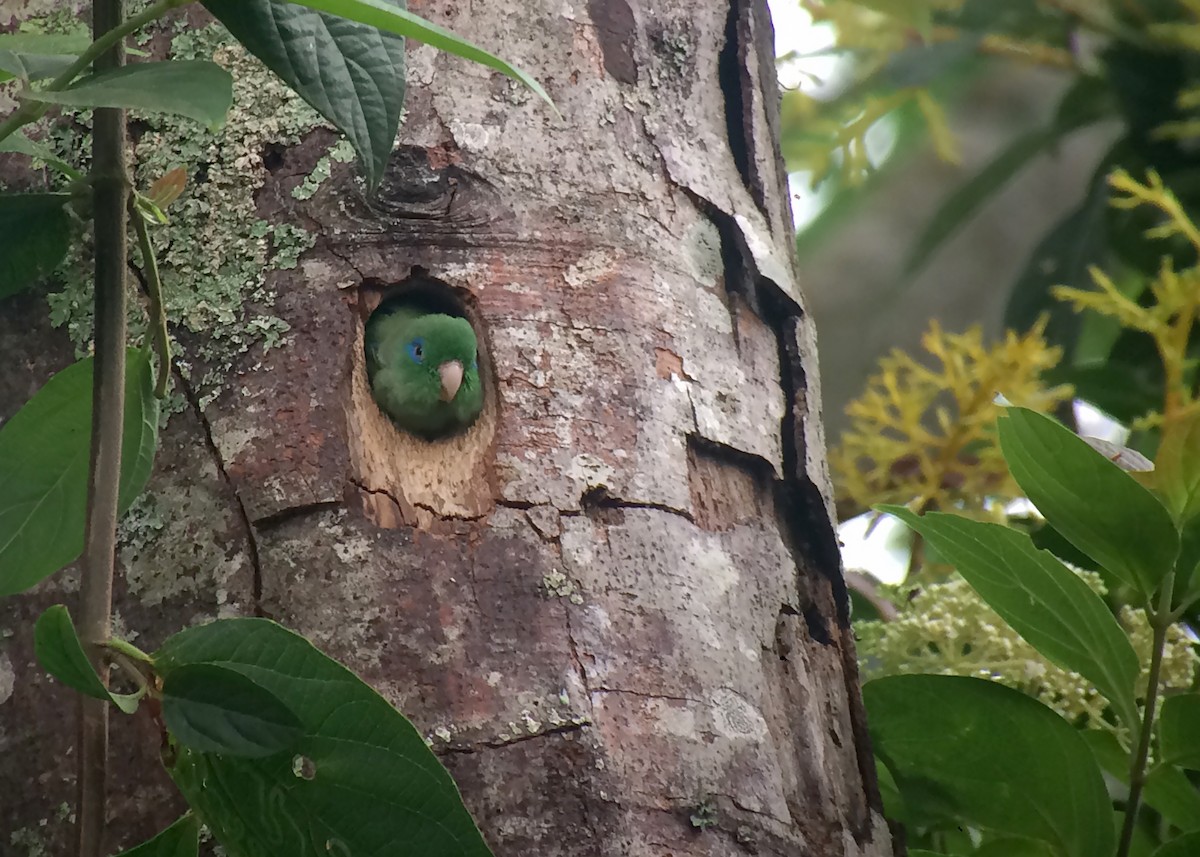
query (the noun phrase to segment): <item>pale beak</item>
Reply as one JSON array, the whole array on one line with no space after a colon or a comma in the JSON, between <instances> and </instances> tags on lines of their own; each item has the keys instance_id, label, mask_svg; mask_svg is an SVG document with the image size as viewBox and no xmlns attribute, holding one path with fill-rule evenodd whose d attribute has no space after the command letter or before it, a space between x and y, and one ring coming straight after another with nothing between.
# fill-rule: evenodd
<instances>
[{"instance_id":1,"label":"pale beak","mask_svg":"<svg viewBox=\"0 0 1200 857\"><path fill-rule=\"evenodd\" d=\"M443 363L438 367L441 383L441 400L448 402L454 399L461 385L464 373L463 364L458 360L451 360Z\"/></svg>"}]
</instances>

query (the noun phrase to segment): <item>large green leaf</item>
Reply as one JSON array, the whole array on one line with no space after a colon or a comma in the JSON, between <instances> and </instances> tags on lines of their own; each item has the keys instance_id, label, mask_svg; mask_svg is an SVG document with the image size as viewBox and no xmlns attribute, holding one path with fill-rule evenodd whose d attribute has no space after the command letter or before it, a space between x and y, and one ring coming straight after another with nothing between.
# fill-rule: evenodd
<instances>
[{"instance_id":1,"label":"large green leaf","mask_svg":"<svg viewBox=\"0 0 1200 857\"><path fill-rule=\"evenodd\" d=\"M307 640L265 619L229 619L190 629L171 637L153 657L166 683L174 672L192 665L212 665L237 672L274 696L298 718L304 730L291 751L255 759L201 752L180 745L168 770L184 795L231 855L336 854L419 854L425 857L487 857L491 855L450 777L409 722L361 680L312 646Z\"/></svg>"},{"instance_id":2,"label":"large green leaf","mask_svg":"<svg viewBox=\"0 0 1200 857\"><path fill-rule=\"evenodd\" d=\"M1167 842L1154 852L1152 857L1195 857L1200 854L1200 833L1188 833Z\"/></svg>"},{"instance_id":3,"label":"large green leaf","mask_svg":"<svg viewBox=\"0 0 1200 857\"><path fill-rule=\"evenodd\" d=\"M1146 778L1143 794L1145 802L1159 812L1174 825L1185 831L1200 831L1200 793L1185 773L1177 767L1169 765L1161 765L1152 770Z\"/></svg>"},{"instance_id":4,"label":"large green leaf","mask_svg":"<svg viewBox=\"0 0 1200 857\"><path fill-rule=\"evenodd\" d=\"M1077 397L1090 403L1116 420L1127 423L1151 410L1162 406L1162 380L1153 376L1158 373L1146 371L1148 367L1115 358L1110 358L1101 363L1076 365L1059 365L1047 375L1047 383L1067 383L1073 386Z\"/></svg>"},{"instance_id":5,"label":"large green leaf","mask_svg":"<svg viewBox=\"0 0 1200 857\"><path fill-rule=\"evenodd\" d=\"M81 27L73 32L67 33L47 33L21 32L0 34L0 51L7 51L18 54L67 55L78 55L87 50L91 43L91 39L85 27Z\"/></svg>"},{"instance_id":6,"label":"large green leaf","mask_svg":"<svg viewBox=\"0 0 1200 857\"><path fill-rule=\"evenodd\" d=\"M930 86L940 78L951 74L978 58L979 35L971 34L961 38L924 44L918 43L906 46L890 55L883 65L860 85L851 88L846 94L860 100L865 92Z\"/></svg>"},{"instance_id":7,"label":"large green leaf","mask_svg":"<svg viewBox=\"0 0 1200 857\"><path fill-rule=\"evenodd\" d=\"M1183 773L1176 767L1163 765L1152 771L1146 779L1143 795L1144 801L1173 825L1187 831L1200 830L1200 794ZM1091 729L1080 732L1101 768L1120 783L1128 786L1130 762L1129 754L1111 732Z\"/></svg>"},{"instance_id":8,"label":"large green leaf","mask_svg":"<svg viewBox=\"0 0 1200 857\"><path fill-rule=\"evenodd\" d=\"M1004 326L1021 331L1029 330L1044 314L1050 318L1045 335L1051 343L1066 346L1069 355L1081 321L1080 314L1067 304L1052 298L1051 289L1058 284L1087 289L1092 283L1088 268L1103 261L1108 245L1107 223L1108 195L1107 176L1125 152L1124 144L1116 144L1094 171L1085 194L1077 208L1065 215L1039 242L1031 253L1022 272L1010 291L1004 314Z\"/></svg>"},{"instance_id":9,"label":"large green leaf","mask_svg":"<svg viewBox=\"0 0 1200 857\"><path fill-rule=\"evenodd\" d=\"M1079 733L1054 712L1020 692L986 680L958 676L904 675L874 679L863 688L873 746L892 772L908 806L936 812L948 819L1047 842L1063 857L1095 857L1113 853L1115 835L1111 822L1111 807L1101 773Z\"/></svg>"},{"instance_id":10,"label":"large green leaf","mask_svg":"<svg viewBox=\"0 0 1200 857\"><path fill-rule=\"evenodd\" d=\"M876 757L875 762L879 791L883 803L884 813L887 818L909 824L906 808L899 790L891 773L881 760Z\"/></svg>"},{"instance_id":11,"label":"large green leaf","mask_svg":"<svg viewBox=\"0 0 1200 857\"><path fill-rule=\"evenodd\" d=\"M1053 857L1053 852L1048 844L1029 839L1017 839L1005 837L988 842L980 846L978 850L972 853L971 857Z\"/></svg>"},{"instance_id":12,"label":"large green leaf","mask_svg":"<svg viewBox=\"0 0 1200 857\"><path fill-rule=\"evenodd\" d=\"M164 723L176 739L193 750L253 758L265 757L289 748L302 733L300 722L292 711L272 693L237 671L212 664L201 663L177 666L167 674L162 690L162 708Z\"/></svg>"},{"instance_id":13,"label":"large green leaf","mask_svg":"<svg viewBox=\"0 0 1200 857\"><path fill-rule=\"evenodd\" d=\"M16 33L0 34L0 82L18 77L33 81L56 76L70 66L89 45L91 40L84 31L71 34Z\"/></svg>"},{"instance_id":14,"label":"large green leaf","mask_svg":"<svg viewBox=\"0 0 1200 857\"><path fill-rule=\"evenodd\" d=\"M116 857L196 857L198 851L200 822L194 814L189 812L150 840L121 853Z\"/></svg>"},{"instance_id":15,"label":"large green leaf","mask_svg":"<svg viewBox=\"0 0 1200 857\"><path fill-rule=\"evenodd\" d=\"M0 82L17 77L32 81L55 77L70 67L77 58L73 56L62 55L21 54L0 49Z\"/></svg>"},{"instance_id":16,"label":"large green leaf","mask_svg":"<svg viewBox=\"0 0 1200 857\"><path fill-rule=\"evenodd\" d=\"M66 607L62 605L54 605L40 616L35 625L35 652L38 660L46 671L70 687L88 696L112 702L128 715L136 710L140 694L113 694L105 687L85 653Z\"/></svg>"},{"instance_id":17,"label":"large green leaf","mask_svg":"<svg viewBox=\"0 0 1200 857\"><path fill-rule=\"evenodd\" d=\"M232 103L232 76L216 63L198 60L139 63L84 78L66 89L57 91L40 90L28 92L25 97L30 100L80 108L124 108L148 112L179 115L199 121L214 131L220 128Z\"/></svg>"},{"instance_id":18,"label":"large green leaf","mask_svg":"<svg viewBox=\"0 0 1200 857\"><path fill-rule=\"evenodd\" d=\"M405 95L404 40L400 36L338 16L272 0L205 0L205 5L236 38L328 120L341 129L360 156L368 187L373 190L381 179L395 139ZM404 8L403 0L390 0L399 10Z\"/></svg>"},{"instance_id":19,"label":"large green leaf","mask_svg":"<svg viewBox=\"0 0 1200 857\"><path fill-rule=\"evenodd\" d=\"M1117 465L1105 458L1072 432L1051 419L1026 409L1013 407L999 420L999 436L1003 454L1014 478L1034 505L1063 536L1114 574L1149 596L1172 566L1179 551L1179 538L1170 516L1159 500Z\"/></svg>"},{"instance_id":20,"label":"large green leaf","mask_svg":"<svg viewBox=\"0 0 1200 857\"><path fill-rule=\"evenodd\" d=\"M1200 771L1200 693L1169 695L1163 702L1159 724L1162 763L1173 764Z\"/></svg>"},{"instance_id":21,"label":"large green leaf","mask_svg":"<svg viewBox=\"0 0 1200 857\"><path fill-rule=\"evenodd\" d=\"M1066 135L1100 120L1110 108L1104 83L1090 77L1081 77L1064 96L1053 120L1047 126L1017 137L978 173L946 198L939 207L914 246L906 265L906 272L912 273L924 267L939 247L969 221L971 217L1018 173L1034 157L1055 145Z\"/></svg>"},{"instance_id":22,"label":"large green leaf","mask_svg":"<svg viewBox=\"0 0 1200 857\"><path fill-rule=\"evenodd\" d=\"M0 299L19 291L52 272L67 253L70 240L70 221L65 206L70 200L70 195L61 193L0 195Z\"/></svg>"},{"instance_id":23,"label":"large green leaf","mask_svg":"<svg viewBox=\"0 0 1200 857\"><path fill-rule=\"evenodd\" d=\"M538 82L525 72L433 23L393 5L387 0L288 0L298 5L339 16L429 44L435 48L496 70L525 85L553 108L554 104Z\"/></svg>"},{"instance_id":24,"label":"large green leaf","mask_svg":"<svg viewBox=\"0 0 1200 857\"><path fill-rule=\"evenodd\" d=\"M881 506L880 510L893 514L921 534L939 555L954 566L978 593L1015 631L1051 661L1088 679L1113 705L1114 709L1131 730L1140 723L1135 698L1135 683L1139 674L1139 660L1123 629L1099 595L1047 551L1037 549L1028 535L999 524L979 522L951 514L929 513L919 517L903 507Z\"/></svg>"},{"instance_id":25,"label":"large green leaf","mask_svg":"<svg viewBox=\"0 0 1200 857\"><path fill-rule=\"evenodd\" d=\"M87 357L53 376L31 400L0 428L0 596L24 591L77 558L83 547L91 428L93 360ZM121 468L120 511L124 511L140 493L150 475L157 438L158 401L153 394L153 380L148 354L130 349L127 359L125 413Z\"/></svg>"}]
</instances>

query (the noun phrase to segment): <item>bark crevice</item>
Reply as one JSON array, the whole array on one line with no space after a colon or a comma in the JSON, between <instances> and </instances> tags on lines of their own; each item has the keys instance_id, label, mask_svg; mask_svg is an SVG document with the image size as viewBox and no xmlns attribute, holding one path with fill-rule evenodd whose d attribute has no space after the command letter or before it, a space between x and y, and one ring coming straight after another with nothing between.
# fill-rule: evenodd
<instances>
[{"instance_id":1,"label":"bark crevice","mask_svg":"<svg viewBox=\"0 0 1200 857\"><path fill-rule=\"evenodd\" d=\"M254 519L251 523L257 532L264 533L300 518L318 515L328 512L341 510L345 508L343 501L317 501L315 502L287 507L275 512Z\"/></svg>"},{"instance_id":2,"label":"bark crevice","mask_svg":"<svg viewBox=\"0 0 1200 857\"><path fill-rule=\"evenodd\" d=\"M214 463L219 476L233 499L235 516L243 533L252 571L252 598L254 616L264 616L263 603L263 572L257 535L254 523L251 519L237 485L228 472L225 462L215 441L211 425L193 387L178 368L172 368L175 380L193 412L201 431L205 446Z\"/></svg>"},{"instance_id":3,"label":"bark crevice","mask_svg":"<svg viewBox=\"0 0 1200 857\"><path fill-rule=\"evenodd\" d=\"M581 733L590 727L590 722L570 723L553 726L531 733L504 738L498 738L465 743L452 743L431 748L438 755L472 755L490 750L503 749L527 742L568 734Z\"/></svg>"}]
</instances>

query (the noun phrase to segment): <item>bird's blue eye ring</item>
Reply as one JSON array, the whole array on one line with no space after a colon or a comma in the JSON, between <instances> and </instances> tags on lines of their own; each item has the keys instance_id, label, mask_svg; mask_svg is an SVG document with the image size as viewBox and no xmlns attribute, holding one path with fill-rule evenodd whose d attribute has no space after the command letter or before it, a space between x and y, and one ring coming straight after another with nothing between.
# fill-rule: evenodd
<instances>
[{"instance_id":1,"label":"bird's blue eye ring","mask_svg":"<svg viewBox=\"0 0 1200 857\"><path fill-rule=\"evenodd\" d=\"M410 342L407 347L408 353L412 360L418 364L423 363L424 357L424 349L423 351L424 342L423 338L418 337Z\"/></svg>"}]
</instances>

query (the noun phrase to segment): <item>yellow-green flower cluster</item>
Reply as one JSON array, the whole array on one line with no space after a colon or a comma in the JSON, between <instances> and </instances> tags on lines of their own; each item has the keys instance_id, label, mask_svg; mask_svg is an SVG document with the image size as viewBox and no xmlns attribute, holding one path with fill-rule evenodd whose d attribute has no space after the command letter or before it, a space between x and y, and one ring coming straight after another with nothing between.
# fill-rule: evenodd
<instances>
[{"instance_id":1,"label":"yellow-green flower cluster","mask_svg":"<svg viewBox=\"0 0 1200 857\"><path fill-rule=\"evenodd\" d=\"M859 654L864 678L913 673L963 675L990 679L1033 696L1074 724L1117 731L1112 719L1103 717L1108 703L1084 677L1051 663L1007 625L960 576L920 588L895 620L855 622ZM1197 656L1187 634L1180 626L1173 626L1168 635L1161 672L1161 686L1168 690L1190 690L1196 673ZM1139 693L1144 692L1153 635L1143 611L1125 607L1119 617L1143 666L1138 682ZM1078 570L1080 577L1099 594L1105 593L1099 574Z\"/></svg>"},{"instance_id":2,"label":"yellow-green flower cluster","mask_svg":"<svg viewBox=\"0 0 1200 857\"><path fill-rule=\"evenodd\" d=\"M1122 327L1146 332L1153 339L1165 371L1165 398L1162 414L1152 414L1135 424L1134 429L1172 421L1197 403L1187 375L1193 359L1187 354L1191 333L1200 312L1200 266L1176 272L1170 257L1164 256L1158 274L1148 283L1152 302L1145 306L1127 296L1105 273L1096 268L1090 270L1097 289L1088 290L1059 286L1053 290L1054 296L1075 306L1114 318ZM1200 254L1200 229L1190 218L1177 198L1154 171L1149 171L1146 183L1139 183L1122 169L1110 175L1109 183L1116 193L1110 203L1118 209L1127 210L1145 206L1156 208L1164 217L1161 223L1146 232L1147 237L1165 239L1178 237L1187 241Z\"/></svg>"},{"instance_id":3,"label":"yellow-green flower cluster","mask_svg":"<svg viewBox=\"0 0 1200 857\"><path fill-rule=\"evenodd\" d=\"M944 333L935 320L921 342L934 361L929 366L898 350L883 358L863 394L846 408L852 423L830 454L841 518L857 513L879 503L916 504L920 507L957 508L968 512L982 510L989 500L1009 501L1021 495L1004 462L994 433L1000 407L994 400L999 392L1012 403L1045 412L1072 396L1068 386L1045 387L1040 374L1058 363L1061 351L1045 344L1040 324L1023 336L1009 331L1001 342L986 346L979 326L960 334Z\"/></svg>"}]
</instances>

